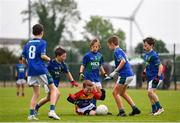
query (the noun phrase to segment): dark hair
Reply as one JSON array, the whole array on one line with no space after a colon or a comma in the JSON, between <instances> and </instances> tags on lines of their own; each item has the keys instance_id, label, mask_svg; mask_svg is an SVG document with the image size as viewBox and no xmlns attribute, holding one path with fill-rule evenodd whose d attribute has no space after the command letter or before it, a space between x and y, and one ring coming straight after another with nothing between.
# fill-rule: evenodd
<instances>
[{"instance_id":1,"label":"dark hair","mask_svg":"<svg viewBox=\"0 0 180 123\"><path fill-rule=\"evenodd\" d=\"M58 47L55 51L55 56L60 56L64 54L65 52L66 54L66 51L60 47Z\"/></svg>"},{"instance_id":2,"label":"dark hair","mask_svg":"<svg viewBox=\"0 0 180 123\"><path fill-rule=\"evenodd\" d=\"M99 39L95 38L96 39L91 40L90 45L90 49L95 43L99 43L99 49L101 47L100 44L100 43Z\"/></svg>"},{"instance_id":3,"label":"dark hair","mask_svg":"<svg viewBox=\"0 0 180 123\"><path fill-rule=\"evenodd\" d=\"M115 36L113 36L108 39L108 43L110 44L114 44L116 46L120 45L119 44L119 37L114 35Z\"/></svg>"},{"instance_id":4,"label":"dark hair","mask_svg":"<svg viewBox=\"0 0 180 123\"><path fill-rule=\"evenodd\" d=\"M154 47L155 43L155 39L151 37L148 37L144 39L143 42L145 43L146 41L149 45L153 45Z\"/></svg>"},{"instance_id":5,"label":"dark hair","mask_svg":"<svg viewBox=\"0 0 180 123\"><path fill-rule=\"evenodd\" d=\"M34 35L40 35L44 30L43 25L39 24L35 24L32 29L33 36Z\"/></svg>"},{"instance_id":6,"label":"dark hair","mask_svg":"<svg viewBox=\"0 0 180 123\"><path fill-rule=\"evenodd\" d=\"M89 80L84 80L83 83L83 88L86 88L87 86L92 87L93 85L93 83Z\"/></svg>"},{"instance_id":7,"label":"dark hair","mask_svg":"<svg viewBox=\"0 0 180 123\"><path fill-rule=\"evenodd\" d=\"M21 57L20 55L19 60L22 60L22 56Z\"/></svg>"}]
</instances>

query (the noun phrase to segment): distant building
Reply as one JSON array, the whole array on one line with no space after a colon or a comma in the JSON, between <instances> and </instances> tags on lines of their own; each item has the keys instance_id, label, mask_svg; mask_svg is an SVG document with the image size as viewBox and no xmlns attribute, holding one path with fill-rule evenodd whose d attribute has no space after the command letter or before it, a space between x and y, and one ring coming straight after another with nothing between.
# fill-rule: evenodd
<instances>
[{"instance_id":1,"label":"distant building","mask_svg":"<svg viewBox=\"0 0 180 123\"><path fill-rule=\"evenodd\" d=\"M22 50L20 45L22 41L27 40L25 39L11 38L0 38L0 48L5 47L7 47L11 52L12 50L14 54L18 56L21 54Z\"/></svg>"}]
</instances>

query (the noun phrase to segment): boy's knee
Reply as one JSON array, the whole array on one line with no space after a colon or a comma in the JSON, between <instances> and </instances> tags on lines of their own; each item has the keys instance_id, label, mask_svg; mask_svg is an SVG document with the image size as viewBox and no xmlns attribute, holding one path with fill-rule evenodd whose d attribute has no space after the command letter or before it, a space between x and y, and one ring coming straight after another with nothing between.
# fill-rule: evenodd
<instances>
[{"instance_id":1,"label":"boy's knee","mask_svg":"<svg viewBox=\"0 0 180 123\"><path fill-rule=\"evenodd\" d=\"M113 90L112 94L114 95L112 96L117 96L118 94L119 93L115 90Z\"/></svg>"},{"instance_id":2,"label":"boy's knee","mask_svg":"<svg viewBox=\"0 0 180 123\"><path fill-rule=\"evenodd\" d=\"M34 96L36 99L39 98L40 94L38 93L34 93Z\"/></svg>"},{"instance_id":3,"label":"boy's knee","mask_svg":"<svg viewBox=\"0 0 180 123\"><path fill-rule=\"evenodd\" d=\"M60 95L60 93L58 89L57 89L56 93L57 91L57 97L61 96Z\"/></svg>"},{"instance_id":4,"label":"boy's knee","mask_svg":"<svg viewBox=\"0 0 180 123\"><path fill-rule=\"evenodd\" d=\"M120 96L125 97L125 93L124 92L120 92Z\"/></svg>"},{"instance_id":5,"label":"boy's knee","mask_svg":"<svg viewBox=\"0 0 180 123\"><path fill-rule=\"evenodd\" d=\"M93 110L92 109L89 113L89 115L96 115L96 112Z\"/></svg>"},{"instance_id":6,"label":"boy's knee","mask_svg":"<svg viewBox=\"0 0 180 123\"><path fill-rule=\"evenodd\" d=\"M55 92L56 90L56 86L55 88L54 84L52 84L48 85L48 86L50 90L50 92Z\"/></svg>"},{"instance_id":7,"label":"boy's knee","mask_svg":"<svg viewBox=\"0 0 180 123\"><path fill-rule=\"evenodd\" d=\"M148 91L148 96L151 97L152 97L154 92L151 90Z\"/></svg>"}]
</instances>

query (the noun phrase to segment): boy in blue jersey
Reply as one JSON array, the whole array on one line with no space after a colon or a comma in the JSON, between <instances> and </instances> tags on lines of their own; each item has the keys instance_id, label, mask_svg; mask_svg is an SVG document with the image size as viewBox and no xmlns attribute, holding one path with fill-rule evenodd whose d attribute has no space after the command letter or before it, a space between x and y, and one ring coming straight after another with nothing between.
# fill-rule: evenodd
<instances>
[{"instance_id":1,"label":"boy in blue jersey","mask_svg":"<svg viewBox=\"0 0 180 123\"><path fill-rule=\"evenodd\" d=\"M158 86L162 81L162 73L163 67L161 63L160 62L159 56L157 54L153 49L153 48L155 44L155 40L152 38L149 37L143 40L144 45L144 49L146 52L145 56L144 57L145 61L145 65L146 67L142 75L143 79L147 79L148 83L148 96L150 100L152 107L152 115L160 115L164 110L160 104L158 97L155 91Z\"/></svg>"},{"instance_id":2,"label":"boy in blue jersey","mask_svg":"<svg viewBox=\"0 0 180 123\"><path fill-rule=\"evenodd\" d=\"M39 96L40 90L40 84L47 85L50 91L50 111L48 114L49 117L54 119L59 120L60 118L56 115L55 110L55 106L57 94L57 89L54 84L53 81L53 80L46 67L44 61L50 61L50 59L46 54L46 41L42 39L44 32L43 26L41 24L37 24L33 26L32 32L34 36L34 38L30 40L25 44L22 54L25 63L27 60L28 70L28 85L33 88L33 95L30 104L30 113L28 117L28 120L38 120L35 116L35 108L36 102Z\"/></svg>"},{"instance_id":3,"label":"boy in blue jersey","mask_svg":"<svg viewBox=\"0 0 180 123\"><path fill-rule=\"evenodd\" d=\"M123 97L128 103L132 108L132 112L128 115L132 116L138 114L140 114L140 111L136 106L134 102L130 96L128 94L126 90L128 85L133 79L134 74L131 67L129 63L126 55L123 50L119 47L119 38L117 36L113 36L108 39L108 43L107 44L109 48L110 49L114 51L114 56L116 69L112 72L109 76L113 78L117 74L119 75L116 83L113 90L113 95L116 102L117 106L119 110L118 116L122 116L120 117L126 116L126 114L124 110L124 108L121 97Z\"/></svg>"},{"instance_id":4,"label":"boy in blue jersey","mask_svg":"<svg viewBox=\"0 0 180 123\"><path fill-rule=\"evenodd\" d=\"M26 95L24 93L24 84L26 83L27 77L27 70L26 66L23 62L22 57L19 57L19 62L16 66L15 76L16 78L17 94L18 97L19 95L19 91L21 86L22 88L22 96Z\"/></svg>"},{"instance_id":5,"label":"boy in blue jersey","mask_svg":"<svg viewBox=\"0 0 180 123\"><path fill-rule=\"evenodd\" d=\"M97 51L100 49L100 41L97 39L95 39L90 42L90 52L88 52L84 55L83 59L82 64L80 67L80 73L79 71L80 76L80 80L85 79L85 80L89 80L99 88L102 89L100 72L100 70L102 74L106 77L107 75L102 65L103 65L104 61L101 53ZM94 105L96 105L96 100L93 101Z\"/></svg>"},{"instance_id":6,"label":"boy in blue jersey","mask_svg":"<svg viewBox=\"0 0 180 123\"><path fill-rule=\"evenodd\" d=\"M65 73L67 77L71 82L72 87L76 86L77 88L78 84L74 79L67 66L65 63L65 61L67 57L66 51L60 47L55 50L55 57L56 55L55 59L51 60L49 63L47 68L53 79L54 83L56 87L57 88L58 88L62 72L63 73ZM50 100L50 95L49 90L45 84L45 89L47 93L47 96L41 99L38 103L38 105L37 103L35 109L38 113L39 108ZM56 102L57 103L60 93L58 89L56 90L58 90Z\"/></svg>"}]
</instances>

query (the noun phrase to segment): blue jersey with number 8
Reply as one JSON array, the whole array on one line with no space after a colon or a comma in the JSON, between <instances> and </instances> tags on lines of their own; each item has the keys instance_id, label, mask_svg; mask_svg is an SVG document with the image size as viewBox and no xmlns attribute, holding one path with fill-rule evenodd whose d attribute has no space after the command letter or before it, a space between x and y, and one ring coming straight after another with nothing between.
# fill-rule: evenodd
<instances>
[{"instance_id":1,"label":"blue jersey with number 8","mask_svg":"<svg viewBox=\"0 0 180 123\"><path fill-rule=\"evenodd\" d=\"M25 45L23 50L22 55L26 60L27 58L28 68L28 76L36 76L44 74L47 74L48 72L48 71L42 58L41 57L41 56L46 54L46 41L41 39L31 39L33 40L29 40L26 45Z\"/></svg>"}]
</instances>

